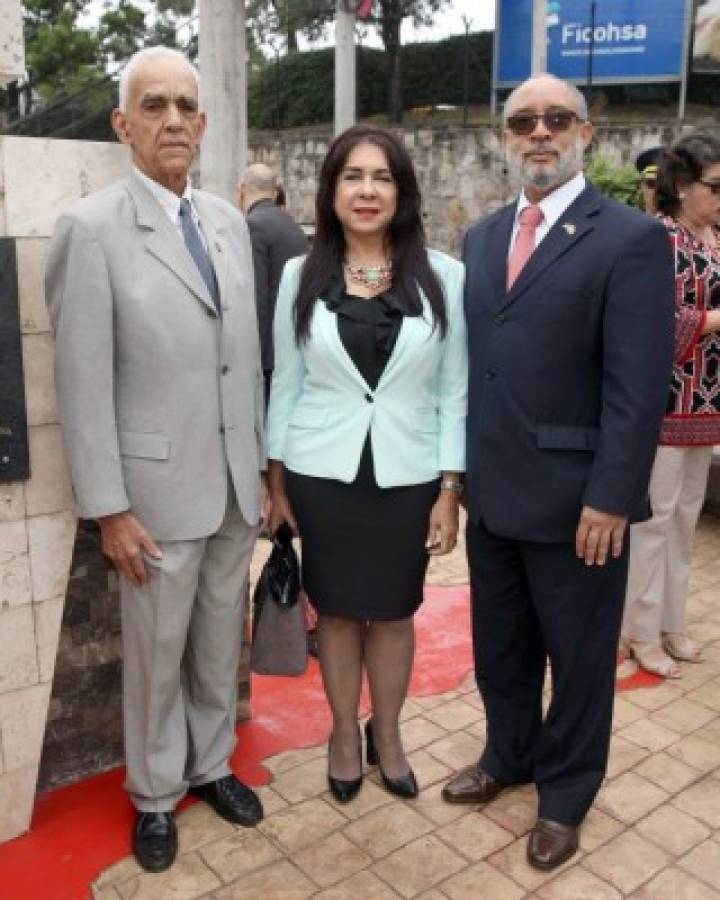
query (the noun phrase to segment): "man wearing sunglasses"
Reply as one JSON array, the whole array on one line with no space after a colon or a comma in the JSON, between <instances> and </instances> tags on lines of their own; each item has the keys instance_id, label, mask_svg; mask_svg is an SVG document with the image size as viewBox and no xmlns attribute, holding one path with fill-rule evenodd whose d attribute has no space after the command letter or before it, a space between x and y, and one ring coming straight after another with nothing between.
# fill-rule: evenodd
<instances>
[{"instance_id":1,"label":"man wearing sunglasses","mask_svg":"<svg viewBox=\"0 0 720 900\"><path fill-rule=\"evenodd\" d=\"M648 517L647 487L671 371L673 331L673 278L670 245L660 223L603 196L583 178L583 158L593 133L583 96L573 87L547 74L523 82L509 97L505 112L504 144L509 174L521 187L518 200L470 228L462 251L467 270L465 299L470 359L467 490L468 512L467 541L471 578L476 675L487 715L487 743L479 762L453 777L442 796L452 803L485 803L513 784L535 782L538 792L538 818L528 842L528 861L538 869L551 870L569 858L578 847L579 828L603 780L610 738L616 656L627 573L626 523ZM543 716L542 696L548 658L552 675L552 702Z\"/></svg>"}]
</instances>

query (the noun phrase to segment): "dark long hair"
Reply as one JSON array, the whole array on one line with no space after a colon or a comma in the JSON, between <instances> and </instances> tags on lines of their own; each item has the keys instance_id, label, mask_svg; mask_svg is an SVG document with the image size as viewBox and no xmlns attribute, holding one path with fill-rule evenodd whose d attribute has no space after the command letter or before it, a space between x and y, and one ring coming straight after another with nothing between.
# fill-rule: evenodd
<instances>
[{"instance_id":1,"label":"dark long hair","mask_svg":"<svg viewBox=\"0 0 720 900\"><path fill-rule=\"evenodd\" d=\"M700 131L695 131L677 141L670 150L663 153L659 169L656 192L656 209L665 215L675 218L681 209L680 190L683 185L689 185L701 179L705 170L709 167L720 162L720 141L712 134Z\"/></svg>"},{"instance_id":2,"label":"dark long hair","mask_svg":"<svg viewBox=\"0 0 720 900\"><path fill-rule=\"evenodd\" d=\"M378 127L361 125L349 128L334 140L325 157L320 171L316 203L316 230L313 244L302 270L294 311L296 338L298 343L308 337L314 303L326 286L330 273L341 273L346 249L343 229L334 209L336 183L351 151L360 144L367 143L375 145L385 153L397 190L397 209L389 225L389 236L394 288L403 301L415 308L421 309L420 288L425 293L431 307L434 325L439 326L441 335L446 335L447 318L444 294L439 281L428 260L421 214L421 197L412 161L401 141L393 133Z\"/></svg>"}]
</instances>

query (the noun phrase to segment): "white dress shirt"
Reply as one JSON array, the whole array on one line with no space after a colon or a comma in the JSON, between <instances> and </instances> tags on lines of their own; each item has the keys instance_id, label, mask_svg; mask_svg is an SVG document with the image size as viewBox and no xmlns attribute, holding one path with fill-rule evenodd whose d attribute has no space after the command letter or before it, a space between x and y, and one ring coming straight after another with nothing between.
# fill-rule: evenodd
<instances>
[{"instance_id":1,"label":"white dress shirt","mask_svg":"<svg viewBox=\"0 0 720 900\"><path fill-rule=\"evenodd\" d=\"M535 231L536 248L558 220L583 191L586 185L585 175L581 172L550 193L537 204L543 212L543 219ZM519 217L522 210L531 204L523 190L520 195L515 216L508 252L509 257L519 229Z\"/></svg>"},{"instance_id":2,"label":"white dress shirt","mask_svg":"<svg viewBox=\"0 0 720 900\"><path fill-rule=\"evenodd\" d=\"M193 201L191 184L188 178L185 189L181 197L147 176L135 166L133 166L134 173L151 193L176 229L184 243L184 237L180 217L180 207L181 199L189 199L192 218L199 233L204 246L207 252L208 246L197 210Z\"/></svg>"}]
</instances>

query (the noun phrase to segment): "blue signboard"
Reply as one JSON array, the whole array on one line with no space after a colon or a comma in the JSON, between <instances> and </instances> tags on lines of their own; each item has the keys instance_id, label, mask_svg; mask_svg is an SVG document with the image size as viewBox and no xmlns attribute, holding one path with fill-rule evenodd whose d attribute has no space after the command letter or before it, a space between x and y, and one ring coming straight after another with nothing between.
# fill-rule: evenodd
<instances>
[{"instance_id":1,"label":"blue signboard","mask_svg":"<svg viewBox=\"0 0 720 900\"><path fill-rule=\"evenodd\" d=\"M588 0L549 0L547 5L548 71L569 81L584 82L587 76L589 55L592 47L593 82L602 84L651 81L676 81L681 79L685 57L687 0L596 0L594 33L591 27L592 3ZM511 86L529 78L531 67L532 27L532 0L498 0L497 29L497 86Z\"/></svg>"}]
</instances>

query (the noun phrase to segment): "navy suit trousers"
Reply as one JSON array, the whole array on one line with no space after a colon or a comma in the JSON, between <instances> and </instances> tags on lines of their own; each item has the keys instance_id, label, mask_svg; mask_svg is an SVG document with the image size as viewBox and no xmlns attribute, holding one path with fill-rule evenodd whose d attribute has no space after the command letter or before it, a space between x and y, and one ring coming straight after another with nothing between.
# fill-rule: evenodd
<instances>
[{"instance_id":1,"label":"navy suit trousers","mask_svg":"<svg viewBox=\"0 0 720 900\"><path fill-rule=\"evenodd\" d=\"M582 821L600 787L606 768L611 730L617 650L627 578L627 545L620 558L609 560L604 567L584 565L570 543L542 543L508 539L489 532L483 523L467 522L467 545L471 581L474 649L477 681L487 712L487 744L479 765L496 779L509 783L535 782L539 795L539 816L574 826ZM542 694L548 658L552 680L552 701L543 717Z\"/></svg>"}]
</instances>

